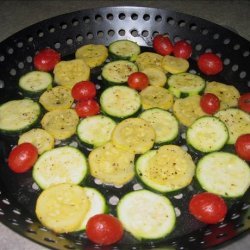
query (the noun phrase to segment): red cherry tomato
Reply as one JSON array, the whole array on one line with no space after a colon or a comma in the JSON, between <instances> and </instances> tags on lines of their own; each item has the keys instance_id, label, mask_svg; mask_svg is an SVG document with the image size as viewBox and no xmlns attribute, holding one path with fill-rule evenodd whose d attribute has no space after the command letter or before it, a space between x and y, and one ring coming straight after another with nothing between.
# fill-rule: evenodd
<instances>
[{"instance_id":1,"label":"red cherry tomato","mask_svg":"<svg viewBox=\"0 0 250 250\"><path fill-rule=\"evenodd\" d=\"M123 228L121 222L115 217L111 215L105 214L99 214L90 218L86 226L86 233L88 238L95 243L102 245L110 245L117 242L122 238L123 234Z\"/></svg>"},{"instance_id":2,"label":"red cherry tomato","mask_svg":"<svg viewBox=\"0 0 250 250\"><path fill-rule=\"evenodd\" d=\"M203 111L208 114L213 114L219 110L220 106L220 102L219 98L215 95L211 93L207 93L203 95L200 100L200 105Z\"/></svg>"},{"instance_id":3,"label":"red cherry tomato","mask_svg":"<svg viewBox=\"0 0 250 250\"><path fill-rule=\"evenodd\" d=\"M210 224L215 224L223 220L224 219L227 212L227 206L225 202L222 198L217 195L210 193L206 192L202 192L204 193L197 194L193 196L189 203L189 212L197 219L205 223Z\"/></svg>"},{"instance_id":4,"label":"red cherry tomato","mask_svg":"<svg viewBox=\"0 0 250 250\"><path fill-rule=\"evenodd\" d=\"M164 56L167 55L171 54L173 50L173 46L171 41L168 36L163 35L159 34L160 35L156 35L153 40L153 47L156 52Z\"/></svg>"},{"instance_id":5,"label":"red cherry tomato","mask_svg":"<svg viewBox=\"0 0 250 250\"><path fill-rule=\"evenodd\" d=\"M56 51L50 48L45 48L37 53L34 58L34 65L36 69L43 71L49 71L53 70L55 66L61 59L61 54Z\"/></svg>"},{"instance_id":6,"label":"red cherry tomato","mask_svg":"<svg viewBox=\"0 0 250 250\"><path fill-rule=\"evenodd\" d=\"M9 155L8 160L8 164L11 170L15 172L16 173L23 173L27 171L32 168L38 157L38 151L36 147L33 144L29 143L23 143L13 148Z\"/></svg>"},{"instance_id":7,"label":"red cherry tomato","mask_svg":"<svg viewBox=\"0 0 250 250\"><path fill-rule=\"evenodd\" d=\"M140 91L141 90L142 90L148 86L149 84L149 80L146 74L145 74L141 72L135 72L131 74L128 78L128 85L132 88Z\"/></svg>"},{"instance_id":8,"label":"red cherry tomato","mask_svg":"<svg viewBox=\"0 0 250 250\"><path fill-rule=\"evenodd\" d=\"M250 161L250 134L245 134L240 136L239 136L236 141L235 145L235 149L238 156L247 161Z\"/></svg>"},{"instance_id":9,"label":"red cherry tomato","mask_svg":"<svg viewBox=\"0 0 250 250\"><path fill-rule=\"evenodd\" d=\"M96 88L94 83L90 81L81 81L83 82L76 83L73 87L71 91L72 96L75 100L79 101L80 100L84 100L93 99L96 95Z\"/></svg>"},{"instance_id":10,"label":"red cherry tomato","mask_svg":"<svg viewBox=\"0 0 250 250\"><path fill-rule=\"evenodd\" d=\"M192 46L187 42L183 40L180 40L182 41L178 41L174 46L173 49L173 53L175 57L177 57L187 59L191 57L192 51Z\"/></svg>"},{"instance_id":11,"label":"red cherry tomato","mask_svg":"<svg viewBox=\"0 0 250 250\"><path fill-rule=\"evenodd\" d=\"M223 65L222 61L219 56L216 55L212 53L203 53L198 59L198 66L202 73L206 74L207 75L215 75L219 73L223 70Z\"/></svg>"},{"instance_id":12,"label":"red cherry tomato","mask_svg":"<svg viewBox=\"0 0 250 250\"><path fill-rule=\"evenodd\" d=\"M250 92L246 93L240 96L238 103L239 108L244 111L250 113Z\"/></svg>"},{"instance_id":13,"label":"red cherry tomato","mask_svg":"<svg viewBox=\"0 0 250 250\"><path fill-rule=\"evenodd\" d=\"M88 99L90 100L80 100L76 105L75 109L79 117L83 118L86 117L95 115L99 113L100 111L100 107L97 101L93 99Z\"/></svg>"}]
</instances>

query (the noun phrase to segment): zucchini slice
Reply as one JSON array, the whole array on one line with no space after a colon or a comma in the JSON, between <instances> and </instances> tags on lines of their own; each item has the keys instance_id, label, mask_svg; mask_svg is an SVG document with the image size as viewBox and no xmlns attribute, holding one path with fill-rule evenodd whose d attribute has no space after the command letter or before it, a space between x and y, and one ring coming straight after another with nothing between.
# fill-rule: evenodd
<instances>
[{"instance_id":1,"label":"zucchini slice","mask_svg":"<svg viewBox=\"0 0 250 250\"><path fill-rule=\"evenodd\" d=\"M139 118L128 118L119 123L115 128L112 134L112 143L119 148L130 151L131 152L135 154L140 154L144 153L152 148L154 144L155 140L155 132L153 128L148 122L143 119Z\"/></svg>"},{"instance_id":2,"label":"zucchini slice","mask_svg":"<svg viewBox=\"0 0 250 250\"><path fill-rule=\"evenodd\" d=\"M176 217L173 205L167 197L152 192L147 190L140 190L128 193L120 200L117 207L117 211L118 217L121 222L126 230L139 240L159 240L163 238L172 232L175 226Z\"/></svg>"},{"instance_id":3,"label":"zucchini slice","mask_svg":"<svg viewBox=\"0 0 250 250\"><path fill-rule=\"evenodd\" d=\"M168 111L157 108L152 108L154 109L149 109L141 113L139 117L147 121L154 128L156 135L155 143L160 144L173 142L177 137L179 133L179 125L177 119L169 112Z\"/></svg>"},{"instance_id":4,"label":"zucchini slice","mask_svg":"<svg viewBox=\"0 0 250 250\"><path fill-rule=\"evenodd\" d=\"M112 59L118 60L120 59L124 60L135 61L136 57L140 54L141 50L139 45L135 42L128 40L119 40L114 42L109 45L109 53Z\"/></svg>"},{"instance_id":5,"label":"zucchini slice","mask_svg":"<svg viewBox=\"0 0 250 250\"><path fill-rule=\"evenodd\" d=\"M250 185L250 169L247 163L234 154L223 152L214 152L207 155L200 159L198 163L196 172L196 176L200 184L204 190L226 197L231 198L236 198L244 195Z\"/></svg>"},{"instance_id":6,"label":"zucchini slice","mask_svg":"<svg viewBox=\"0 0 250 250\"><path fill-rule=\"evenodd\" d=\"M107 58L108 56L108 49L103 45L89 44L81 47L76 50L75 57L78 59L83 59L90 68L94 68L103 64Z\"/></svg>"},{"instance_id":7,"label":"zucchini slice","mask_svg":"<svg viewBox=\"0 0 250 250\"><path fill-rule=\"evenodd\" d=\"M27 131L35 125L38 121L41 115L41 110L40 105L36 102L30 99L24 99L20 100L15 100L9 101L5 103L0 106L0 133L7 134L19 134Z\"/></svg>"},{"instance_id":8,"label":"zucchini slice","mask_svg":"<svg viewBox=\"0 0 250 250\"><path fill-rule=\"evenodd\" d=\"M55 185L45 190L40 194L36 203L36 207L35 211L38 219L43 225L57 233L67 233L76 231L80 228L81 224L89 210L90 204L85 189L77 185L68 184L67 182L63 184Z\"/></svg>"},{"instance_id":9,"label":"zucchini slice","mask_svg":"<svg viewBox=\"0 0 250 250\"><path fill-rule=\"evenodd\" d=\"M120 118L124 118L129 117L134 115L140 110L141 106L141 101L140 96L137 91L126 86L115 86L107 88L101 95L100 100L100 102L101 108L104 113L113 117Z\"/></svg>"},{"instance_id":10,"label":"zucchini slice","mask_svg":"<svg viewBox=\"0 0 250 250\"><path fill-rule=\"evenodd\" d=\"M173 106L173 111L175 116L176 116L180 123L187 127L189 127L194 121L200 117L207 115L201 108L200 105L200 98L202 98L198 95L193 95L195 96L191 96L184 98L180 99L176 99Z\"/></svg>"},{"instance_id":11,"label":"zucchini slice","mask_svg":"<svg viewBox=\"0 0 250 250\"><path fill-rule=\"evenodd\" d=\"M181 58L176 57L168 55L167 55L162 58L162 63L161 65L164 70L172 74L176 74L185 72L187 71L189 67L189 63L188 60Z\"/></svg>"},{"instance_id":12,"label":"zucchini slice","mask_svg":"<svg viewBox=\"0 0 250 250\"><path fill-rule=\"evenodd\" d=\"M155 67L148 67L141 71L148 76L149 82L150 85L155 86L161 87L165 86L165 85L167 81L167 77L165 73L162 69L159 68L154 66Z\"/></svg>"},{"instance_id":13,"label":"zucchini slice","mask_svg":"<svg viewBox=\"0 0 250 250\"><path fill-rule=\"evenodd\" d=\"M138 71L138 70L137 66L133 63L127 60L118 60L106 64L103 68L102 73L102 79L110 84L123 84L127 82L129 75L133 73Z\"/></svg>"},{"instance_id":14,"label":"zucchini slice","mask_svg":"<svg viewBox=\"0 0 250 250\"><path fill-rule=\"evenodd\" d=\"M93 150L89 155L89 161L90 173L93 177L97 178L103 182L104 184L123 185L127 183L132 180L135 174L134 169L134 154L128 151L123 150L115 146L110 142L106 144Z\"/></svg>"},{"instance_id":15,"label":"zucchini slice","mask_svg":"<svg viewBox=\"0 0 250 250\"><path fill-rule=\"evenodd\" d=\"M228 144L235 144L236 141L239 136L245 134L249 134L250 132L250 115L247 113L239 109L235 108L227 108L229 109L218 111L215 115L215 116L225 123L229 132L229 139L227 143Z\"/></svg>"},{"instance_id":16,"label":"zucchini slice","mask_svg":"<svg viewBox=\"0 0 250 250\"><path fill-rule=\"evenodd\" d=\"M89 209L86 214L82 223L79 229L80 230L85 230L88 220L93 216L99 214L107 213L108 211L108 206L107 206L105 197L100 193L97 189L89 187L83 187L84 190L90 205Z\"/></svg>"},{"instance_id":17,"label":"zucchini slice","mask_svg":"<svg viewBox=\"0 0 250 250\"><path fill-rule=\"evenodd\" d=\"M80 122L77 128L77 134L79 138L83 143L96 147L102 146L103 145L110 141L112 132L116 125L116 123L110 118L106 116L102 115L98 115L94 116L88 117L80 121Z\"/></svg>"},{"instance_id":18,"label":"zucchini slice","mask_svg":"<svg viewBox=\"0 0 250 250\"><path fill-rule=\"evenodd\" d=\"M227 143L229 136L229 134L226 126L224 122L215 117L209 116L205 116L198 119L188 128L187 133L187 143L193 147L195 149L201 152L206 153L220 150Z\"/></svg>"},{"instance_id":19,"label":"zucchini slice","mask_svg":"<svg viewBox=\"0 0 250 250\"><path fill-rule=\"evenodd\" d=\"M238 98L239 100L240 95L239 91L233 86L232 85L228 85L218 82L212 81L214 82L207 82L206 87L204 92L207 93L211 93L216 95L220 100L220 109L223 110L232 107L237 107L238 103Z\"/></svg>"},{"instance_id":20,"label":"zucchini slice","mask_svg":"<svg viewBox=\"0 0 250 250\"><path fill-rule=\"evenodd\" d=\"M19 80L19 87L24 94L31 95L38 95L42 93L44 91L50 88L52 88L52 84L53 80L52 76L48 72L36 71L31 71L33 72L29 72L22 76Z\"/></svg>"},{"instance_id":21,"label":"zucchini slice","mask_svg":"<svg viewBox=\"0 0 250 250\"><path fill-rule=\"evenodd\" d=\"M156 53L152 52L144 52L140 54L139 54L136 59L136 63L139 69L139 71L143 71L145 68L152 67L157 67L161 69L162 69L162 65L161 67L163 56L160 55Z\"/></svg>"},{"instance_id":22,"label":"zucchini slice","mask_svg":"<svg viewBox=\"0 0 250 250\"><path fill-rule=\"evenodd\" d=\"M35 147L36 146L40 155L54 147L54 138L46 131L42 129L38 128L35 128L30 130L25 133L21 134L19 138L18 143L19 144L26 142L32 143Z\"/></svg>"},{"instance_id":23,"label":"zucchini slice","mask_svg":"<svg viewBox=\"0 0 250 250\"><path fill-rule=\"evenodd\" d=\"M54 79L57 84L60 85L64 86L70 89L77 83L81 81L89 80L90 74L90 69L88 65L86 64L84 60L80 59L72 59L74 60L66 61L61 61L58 63L56 65L53 72L54 72Z\"/></svg>"},{"instance_id":24,"label":"zucchini slice","mask_svg":"<svg viewBox=\"0 0 250 250\"><path fill-rule=\"evenodd\" d=\"M78 184L83 181L87 174L87 162L86 158L82 152L77 149L73 147L67 146L55 148L46 152L39 157L33 168L33 177L36 182L42 189L46 189L53 185L63 183Z\"/></svg>"},{"instance_id":25,"label":"zucchini slice","mask_svg":"<svg viewBox=\"0 0 250 250\"><path fill-rule=\"evenodd\" d=\"M171 75L168 81L169 91L178 98L193 95L201 94L205 87L205 80L199 76L194 74L188 73L181 73L179 74Z\"/></svg>"},{"instance_id":26,"label":"zucchini slice","mask_svg":"<svg viewBox=\"0 0 250 250\"><path fill-rule=\"evenodd\" d=\"M75 110L71 109L65 109L63 110L54 110L46 113L42 119L41 122L42 127L56 139L61 140L63 140L69 138L74 134L75 134L76 130L79 120L79 118Z\"/></svg>"},{"instance_id":27,"label":"zucchini slice","mask_svg":"<svg viewBox=\"0 0 250 250\"><path fill-rule=\"evenodd\" d=\"M166 145L161 147L157 150L150 151L143 155L139 157L136 163L136 172L139 179L148 187L156 191L164 193L171 192L184 188L190 184L193 178L195 171L195 165L190 155L184 150L180 147L175 145Z\"/></svg>"},{"instance_id":28,"label":"zucchini slice","mask_svg":"<svg viewBox=\"0 0 250 250\"><path fill-rule=\"evenodd\" d=\"M167 110L171 108L174 102L174 97L172 93L171 93L166 89L162 87L154 86L148 86L140 92L142 106L144 110L152 108L159 108Z\"/></svg>"},{"instance_id":29,"label":"zucchini slice","mask_svg":"<svg viewBox=\"0 0 250 250\"><path fill-rule=\"evenodd\" d=\"M73 103L74 100L72 96L71 97L71 93L70 89L67 88L62 86L58 86L46 91L40 96L39 101L46 110L50 111L60 109L69 109Z\"/></svg>"}]
</instances>

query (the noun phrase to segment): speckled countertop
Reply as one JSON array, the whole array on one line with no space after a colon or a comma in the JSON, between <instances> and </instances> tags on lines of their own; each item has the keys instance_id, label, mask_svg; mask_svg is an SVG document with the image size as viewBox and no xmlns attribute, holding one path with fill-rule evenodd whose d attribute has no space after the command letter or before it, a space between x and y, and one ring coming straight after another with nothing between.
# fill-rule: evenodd
<instances>
[{"instance_id":1,"label":"speckled countertop","mask_svg":"<svg viewBox=\"0 0 250 250\"><path fill-rule=\"evenodd\" d=\"M0 11L1 15L0 20L0 41L1 41L18 31L30 25L42 20L65 13L88 8L110 6L127 5L144 6L162 8L166 8L200 17L216 23L236 31L243 37L250 41L250 1L224 1L188 0L184 1L176 0L169 1L167 0L163 1L159 0L152 1L138 0L131 1L129 0L125 1L115 0L111 1L107 0L93 0L89 1L85 0L81 1L54 1L2 1L0 3ZM4 225L0 223L0 250L43 250L47 249L19 235ZM250 249L250 234L246 234L239 240L228 245L221 246L220 249L235 250L245 250Z\"/></svg>"}]
</instances>

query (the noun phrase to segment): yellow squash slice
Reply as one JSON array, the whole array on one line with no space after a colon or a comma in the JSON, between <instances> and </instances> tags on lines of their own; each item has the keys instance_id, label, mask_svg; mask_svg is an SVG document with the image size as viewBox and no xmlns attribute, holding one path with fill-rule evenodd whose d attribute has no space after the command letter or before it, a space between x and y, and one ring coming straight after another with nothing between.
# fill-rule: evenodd
<instances>
[{"instance_id":1,"label":"yellow squash slice","mask_svg":"<svg viewBox=\"0 0 250 250\"><path fill-rule=\"evenodd\" d=\"M167 110L171 108L174 102L174 97L172 93L171 93L166 89L162 87L154 86L149 86L140 92L140 93L142 105L143 109L157 108L161 108Z\"/></svg>"},{"instance_id":2,"label":"yellow squash slice","mask_svg":"<svg viewBox=\"0 0 250 250\"><path fill-rule=\"evenodd\" d=\"M166 71L172 74L176 74L185 72L187 71L189 67L189 63L186 59L174 57L174 56L167 55L166 57L165 55L162 61L162 68Z\"/></svg>"},{"instance_id":3,"label":"yellow squash slice","mask_svg":"<svg viewBox=\"0 0 250 250\"><path fill-rule=\"evenodd\" d=\"M53 148L54 146L54 138L46 131L42 129L38 128L35 128L23 134L19 137L18 144L24 143L27 142L31 143L38 149L38 153L41 154Z\"/></svg>"},{"instance_id":4,"label":"yellow squash slice","mask_svg":"<svg viewBox=\"0 0 250 250\"><path fill-rule=\"evenodd\" d=\"M154 66L155 67L149 67L144 69L142 72L146 74L149 79L149 84L153 86L163 87L166 83L167 81L167 77L165 73L162 69L159 68Z\"/></svg>"},{"instance_id":5,"label":"yellow squash slice","mask_svg":"<svg viewBox=\"0 0 250 250\"><path fill-rule=\"evenodd\" d=\"M228 85L218 82L212 81L214 82L207 82L206 88L205 89L205 93L211 93L216 95L220 100L220 110L226 109L230 107L237 107L238 103L238 98L239 100L240 95L239 91L233 86L232 85Z\"/></svg>"},{"instance_id":6,"label":"yellow squash slice","mask_svg":"<svg viewBox=\"0 0 250 250\"><path fill-rule=\"evenodd\" d=\"M87 44L89 45L85 45L76 50L76 51L75 55L77 59L83 59L90 68L93 68L101 65L104 63L108 56L108 49L103 45Z\"/></svg>"},{"instance_id":7,"label":"yellow squash slice","mask_svg":"<svg viewBox=\"0 0 250 250\"><path fill-rule=\"evenodd\" d=\"M43 128L55 138L55 139L62 140L66 139L70 137L76 132L76 128L79 120L78 116L75 110L71 109L66 109L64 110L54 110L49 112L45 114L41 122Z\"/></svg>"},{"instance_id":8,"label":"yellow squash slice","mask_svg":"<svg viewBox=\"0 0 250 250\"><path fill-rule=\"evenodd\" d=\"M70 108L74 101L71 95L71 93L70 89L67 88L62 86L58 86L44 92L40 97L39 101L43 106L46 110L50 111L60 109L66 109Z\"/></svg>"},{"instance_id":9,"label":"yellow squash slice","mask_svg":"<svg viewBox=\"0 0 250 250\"><path fill-rule=\"evenodd\" d=\"M67 87L71 89L75 84L81 81L89 80L90 74L90 69L88 65L81 59L73 59L75 60L66 61L62 61L57 64L56 65L54 69L54 79L57 84L60 85Z\"/></svg>"},{"instance_id":10,"label":"yellow squash slice","mask_svg":"<svg viewBox=\"0 0 250 250\"><path fill-rule=\"evenodd\" d=\"M162 63L163 56L160 55L156 53L150 52L144 52L140 54L139 54L136 59L136 63L140 71L142 71L146 68L151 67L158 67L158 68L162 69L161 63Z\"/></svg>"},{"instance_id":11,"label":"yellow squash slice","mask_svg":"<svg viewBox=\"0 0 250 250\"><path fill-rule=\"evenodd\" d=\"M36 207L35 211L38 219L43 225L57 233L66 233L73 232L79 230L80 226L86 215L88 211L90 206L89 201L86 195L84 188L77 185L74 185L65 183L63 184L55 185L45 190L40 194L36 203Z\"/></svg>"},{"instance_id":12,"label":"yellow squash slice","mask_svg":"<svg viewBox=\"0 0 250 250\"><path fill-rule=\"evenodd\" d=\"M127 183L133 179L135 173L134 170L134 154L128 151L119 148L109 142L109 143L95 149L90 153L89 158L90 174L101 181L106 184L123 185Z\"/></svg>"},{"instance_id":13,"label":"yellow squash slice","mask_svg":"<svg viewBox=\"0 0 250 250\"><path fill-rule=\"evenodd\" d=\"M180 122L181 123L185 126L189 127L195 120L202 116L207 115L201 108L200 105L200 98L202 98L198 95L193 95L195 96L191 96L181 99L179 99L175 100L173 107L173 110L174 114Z\"/></svg>"},{"instance_id":14,"label":"yellow squash slice","mask_svg":"<svg viewBox=\"0 0 250 250\"><path fill-rule=\"evenodd\" d=\"M140 154L144 153L153 147L155 140L155 136L156 138L155 132L153 128L148 122L143 119L139 118L128 118L119 123L115 128L112 135L112 139L111 139L114 145L122 149L127 150L136 154Z\"/></svg>"}]
</instances>

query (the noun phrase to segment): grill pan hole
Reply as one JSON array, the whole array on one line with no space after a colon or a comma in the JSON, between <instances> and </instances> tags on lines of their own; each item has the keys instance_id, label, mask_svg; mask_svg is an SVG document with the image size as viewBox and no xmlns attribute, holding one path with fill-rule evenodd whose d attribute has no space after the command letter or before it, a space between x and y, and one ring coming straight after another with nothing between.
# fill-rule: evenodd
<instances>
[{"instance_id":1,"label":"grill pan hole","mask_svg":"<svg viewBox=\"0 0 250 250\"><path fill-rule=\"evenodd\" d=\"M101 15L97 15L96 14L95 19L97 22L102 22L103 20L102 16Z\"/></svg>"},{"instance_id":2,"label":"grill pan hole","mask_svg":"<svg viewBox=\"0 0 250 250\"><path fill-rule=\"evenodd\" d=\"M32 42L33 41L33 37L31 36L30 36L27 38L28 42Z\"/></svg>"},{"instance_id":3,"label":"grill pan hole","mask_svg":"<svg viewBox=\"0 0 250 250\"><path fill-rule=\"evenodd\" d=\"M67 249L77 249L72 245L65 245L63 246Z\"/></svg>"},{"instance_id":4,"label":"grill pan hole","mask_svg":"<svg viewBox=\"0 0 250 250\"><path fill-rule=\"evenodd\" d=\"M174 42L177 42L181 40L182 39L178 36L175 36L174 38Z\"/></svg>"},{"instance_id":5,"label":"grill pan hole","mask_svg":"<svg viewBox=\"0 0 250 250\"><path fill-rule=\"evenodd\" d=\"M18 48L22 48L23 46L23 42L18 42L17 45Z\"/></svg>"},{"instance_id":6,"label":"grill pan hole","mask_svg":"<svg viewBox=\"0 0 250 250\"><path fill-rule=\"evenodd\" d=\"M77 34L76 39L77 42L81 42L83 40L83 36L82 35L78 35Z\"/></svg>"},{"instance_id":7,"label":"grill pan hole","mask_svg":"<svg viewBox=\"0 0 250 250\"><path fill-rule=\"evenodd\" d=\"M239 66L236 64L235 63L232 67L232 71L234 71L234 72L238 70Z\"/></svg>"},{"instance_id":8,"label":"grill pan hole","mask_svg":"<svg viewBox=\"0 0 250 250\"><path fill-rule=\"evenodd\" d=\"M242 80L243 79L247 76L247 73L244 71L243 71L241 72L240 72L239 76Z\"/></svg>"},{"instance_id":9,"label":"grill pan hole","mask_svg":"<svg viewBox=\"0 0 250 250\"><path fill-rule=\"evenodd\" d=\"M224 233L221 233L216 236L217 239L224 237L226 237L228 235L225 231Z\"/></svg>"},{"instance_id":10,"label":"grill pan hole","mask_svg":"<svg viewBox=\"0 0 250 250\"><path fill-rule=\"evenodd\" d=\"M83 17L83 22L86 23L90 23L90 18L88 16L84 16L86 17Z\"/></svg>"},{"instance_id":11,"label":"grill pan hole","mask_svg":"<svg viewBox=\"0 0 250 250\"><path fill-rule=\"evenodd\" d=\"M195 24L190 24L189 28L191 28L189 29L193 31L197 30L197 25ZM205 29L202 31L206 33L208 31Z\"/></svg>"},{"instance_id":12,"label":"grill pan hole","mask_svg":"<svg viewBox=\"0 0 250 250\"><path fill-rule=\"evenodd\" d=\"M0 80L0 89L3 88L4 88L4 81L2 80Z\"/></svg>"},{"instance_id":13,"label":"grill pan hole","mask_svg":"<svg viewBox=\"0 0 250 250\"><path fill-rule=\"evenodd\" d=\"M0 62L4 62L5 60L5 58L2 54L0 57Z\"/></svg>"},{"instance_id":14,"label":"grill pan hole","mask_svg":"<svg viewBox=\"0 0 250 250\"><path fill-rule=\"evenodd\" d=\"M150 15L148 14L144 14L143 17L144 20L146 21L150 20Z\"/></svg>"},{"instance_id":15,"label":"grill pan hole","mask_svg":"<svg viewBox=\"0 0 250 250\"><path fill-rule=\"evenodd\" d=\"M240 45L239 44L235 44L233 48L235 50L239 50L240 49Z\"/></svg>"},{"instance_id":16,"label":"grill pan hole","mask_svg":"<svg viewBox=\"0 0 250 250\"><path fill-rule=\"evenodd\" d=\"M243 54L244 57L248 57L250 55L250 51L244 51Z\"/></svg>"},{"instance_id":17,"label":"grill pan hole","mask_svg":"<svg viewBox=\"0 0 250 250\"><path fill-rule=\"evenodd\" d=\"M201 32L203 35L207 35L209 31L207 30L209 29L203 28ZM192 30L192 27L189 28ZM195 30L197 28L196 26ZM194 27L193 26L193 28L194 28Z\"/></svg>"},{"instance_id":18,"label":"grill pan hole","mask_svg":"<svg viewBox=\"0 0 250 250\"><path fill-rule=\"evenodd\" d=\"M65 23L61 23L60 25L61 29L65 29L69 26Z\"/></svg>"},{"instance_id":19,"label":"grill pan hole","mask_svg":"<svg viewBox=\"0 0 250 250\"><path fill-rule=\"evenodd\" d=\"M54 33L55 31L55 29L52 25L51 27L50 25L49 30L50 33Z\"/></svg>"},{"instance_id":20,"label":"grill pan hole","mask_svg":"<svg viewBox=\"0 0 250 250\"><path fill-rule=\"evenodd\" d=\"M113 37L115 33L114 30L109 30L108 33L109 36L112 37Z\"/></svg>"},{"instance_id":21,"label":"grill pan hole","mask_svg":"<svg viewBox=\"0 0 250 250\"><path fill-rule=\"evenodd\" d=\"M137 20L138 18L138 14L134 13L131 15L131 19L133 20Z\"/></svg>"},{"instance_id":22,"label":"grill pan hole","mask_svg":"<svg viewBox=\"0 0 250 250\"><path fill-rule=\"evenodd\" d=\"M162 16L158 15L155 17L155 21L157 22L161 22L162 20Z\"/></svg>"},{"instance_id":23,"label":"grill pan hole","mask_svg":"<svg viewBox=\"0 0 250 250\"><path fill-rule=\"evenodd\" d=\"M231 40L229 38L225 38L227 39L224 39L223 43L226 45L230 43Z\"/></svg>"},{"instance_id":24,"label":"grill pan hole","mask_svg":"<svg viewBox=\"0 0 250 250\"><path fill-rule=\"evenodd\" d=\"M229 65L231 61L230 60L229 58L225 58L224 61L224 65Z\"/></svg>"},{"instance_id":25,"label":"grill pan hole","mask_svg":"<svg viewBox=\"0 0 250 250\"><path fill-rule=\"evenodd\" d=\"M5 215L5 214L2 210L1 208L0 210L0 215Z\"/></svg>"},{"instance_id":26,"label":"grill pan hole","mask_svg":"<svg viewBox=\"0 0 250 250\"><path fill-rule=\"evenodd\" d=\"M39 37L43 37L44 36L44 32L40 30L37 31L37 36Z\"/></svg>"},{"instance_id":27,"label":"grill pan hole","mask_svg":"<svg viewBox=\"0 0 250 250\"><path fill-rule=\"evenodd\" d=\"M124 20L126 17L127 16L123 13L120 13L118 17L119 17L120 20Z\"/></svg>"},{"instance_id":28,"label":"grill pan hole","mask_svg":"<svg viewBox=\"0 0 250 250\"><path fill-rule=\"evenodd\" d=\"M9 54L13 54L14 50L13 48L9 48L8 50L7 48L7 53Z\"/></svg>"},{"instance_id":29,"label":"grill pan hole","mask_svg":"<svg viewBox=\"0 0 250 250\"><path fill-rule=\"evenodd\" d=\"M34 223L32 219L30 218L26 218L25 221L26 222L30 224L33 224Z\"/></svg>"},{"instance_id":30,"label":"grill pan hole","mask_svg":"<svg viewBox=\"0 0 250 250\"><path fill-rule=\"evenodd\" d=\"M24 63L23 62L19 62L18 64L18 68L21 69L25 68L24 67Z\"/></svg>"},{"instance_id":31,"label":"grill pan hole","mask_svg":"<svg viewBox=\"0 0 250 250\"><path fill-rule=\"evenodd\" d=\"M16 209L11 210L14 211L12 212L18 215L22 215L21 214L20 210Z\"/></svg>"},{"instance_id":32,"label":"grill pan hole","mask_svg":"<svg viewBox=\"0 0 250 250\"><path fill-rule=\"evenodd\" d=\"M215 40L219 39L220 35L217 33L216 32L213 36L213 40L214 38Z\"/></svg>"},{"instance_id":33,"label":"grill pan hole","mask_svg":"<svg viewBox=\"0 0 250 250\"><path fill-rule=\"evenodd\" d=\"M205 51L205 53L211 53L212 51L212 49L210 48L206 48Z\"/></svg>"},{"instance_id":34,"label":"grill pan hole","mask_svg":"<svg viewBox=\"0 0 250 250\"><path fill-rule=\"evenodd\" d=\"M88 34L87 32L87 37L89 40L93 39L94 35L93 37L93 33L89 32Z\"/></svg>"},{"instance_id":35,"label":"grill pan hole","mask_svg":"<svg viewBox=\"0 0 250 250\"><path fill-rule=\"evenodd\" d=\"M183 20L182 20L178 22L179 27L184 27L186 24L187 23Z\"/></svg>"},{"instance_id":36,"label":"grill pan hole","mask_svg":"<svg viewBox=\"0 0 250 250\"><path fill-rule=\"evenodd\" d=\"M130 32L132 36L137 37L138 35L138 31L134 29L135 30L131 30L131 32Z\"/></svg>"},{"instance_id":37,"label":"grill pan hole","mask_svg":"<svg viewBox=\"0 0 250 250\"><path fill-rule=\"evenodd\" d=\"M97 37L100 38L104 37L104 35L103 31L98 31L97 33Z\"/></svg>"},{"instance_id":38,"label":"grill pan hole","mask_svg":"<svg viewBox=\"0 0 250 250\"><path fill-rule=\"evenodd\" d=\"M167 18L167 23L171 25L174 25L175 23L174 19L172 17L168 17L170 18Z\"/></svg>"},{"instance_id":39,"label":"grill pan hole","mask_svg":"<svg viewBox=\"0 0 250 250\"><path fill-rule=\"evenodd\" d=\"M27 62L30 63L32 62L32 57L31 56L27 56L26 59Z\"/></svg>"},{"instance_id":40,"label":"grill pan hole","mask_svg":"<svg viewBox=\"0 0 250 250\"><path fill-rule=\"evenodd\" d=\"M54 46L57 50L58 49L61 47L61 43L58 42L54 44Z\"/></svg>"},{"instance_id":41,"label":"grill pan hole","mask_svg":"<svg viewBox=\"0 0 250 250\"><path fill-rule=\"evenodd\" d=\"M31 229L27 229L26 232L33 234L37 234L37 232L30 228Z\"/></svg>"},{"instance_id":42,"label":"grill pan hole","mask_svg":"<svg viewBox=\"0 0 250 250\"><path fill-rule=\"evenodd\" d=\"M122 29L118 31L118 32L120 36L124 36L125 34L125 30Z\"/></svg>"},{"instance_id":43,"label":"grill pan hole","mask_svg":"<svg viewBox=\"0 0 250 250\"><path fill-rule=\"evenodd\" d=\"M18 72L14 69L11 69L10 71L10 75L15 76L17 73Z\"/></svg>"},{"instance_id":44,"label":"grill pan hole","mask_svg":"<svg viewBox=\"0 0 250 250\"><path fill-rule=\"evenodd\" d=\"M74 26L78 26L79 24L79 20L75 19L72 20L72 25Z\"/></svg>"},{"instance_id":45,"label":"grill pan hole","mask_svg":"<svg viewBox=\"0 0 250 250\"><path fill-rule=\"evenodd\" d=\"M114 16L113 18L113 14L109 13L110 14L107 14L106 18L109 20L113 20Z\"/></svg>"},{"instance_id":46,"label":"grill pan hole","mask_svg":"<svg viewBox=\"0 0 250 250\"><path fill-rule=\"evenodd\" d=\"M142 36L145 37L146 37L150 34L149 33L147 30L143 30L142 32Z\"/></svg>"},{"instance_id":47,"label":"grill pan hole","mask_svg":"<svg viewBox=\"0 0 250 250\"><path fill-rule=\"evenodd\" d=\"M56 241L50 238L45 237L44 240L51 243L56 243Z\"/></svg>"},{"instance_id":48,"label":"grill pan hole","mask_svg":"<svg viewBox=\"0 0 250 250\"><path fill-rule=\"evenodd\" d=\"M66 42L68 45L72 45L73 44L73 40L70 38L66 40Z\"/></svg>"}]
</instances>

